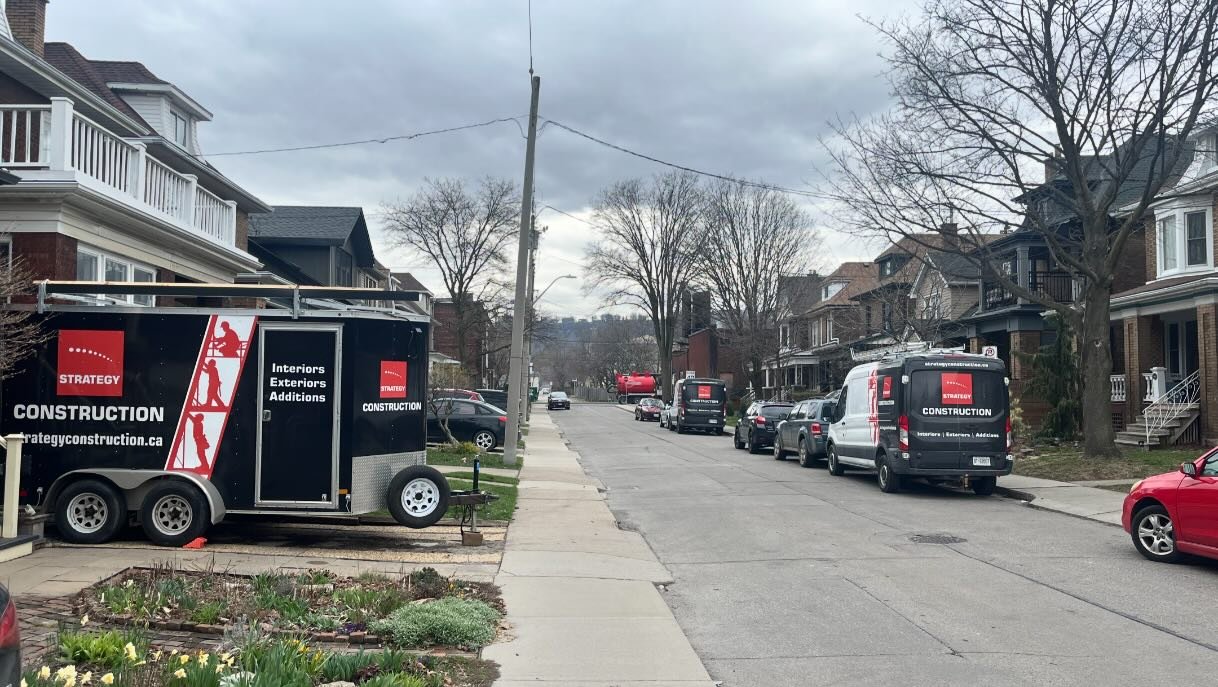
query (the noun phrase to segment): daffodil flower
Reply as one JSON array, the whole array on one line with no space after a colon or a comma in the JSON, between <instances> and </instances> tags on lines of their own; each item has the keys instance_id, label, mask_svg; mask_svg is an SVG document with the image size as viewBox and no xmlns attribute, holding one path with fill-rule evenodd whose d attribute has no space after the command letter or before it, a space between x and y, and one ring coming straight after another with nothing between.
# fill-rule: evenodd
<instances>
[{"instance_id":1,"label":"daffodil flower","mask_svg":"<svg viewBox=\"0 0 1218 687\"><path fill-rule=\"evenodd\" d=\"M89 623L89 618L88 614L86 614L81 617L80 621L80 625L83 627Z\"/></svg>"},{"instance_id":2,"label":"daffodil flower","mask_svg":"<svg viewBox=\"0 0 1218 687\"><path fill-rule=\"evenodd\" d=\"M44 680L49 679L51 672L50 668L46 666L42 666L39 671L37 675L39 679Z\"/></svg>"},{"instance_id":3,"label":"daffodil flower","mask_svg":"<svg viewBox=\"0 0 1218 687\"><path fill-rule=\"evenodd\" d=\"M184 669L180 668L173 673L174 677L181 679L186 677L186 673Z\"/></svg>"},{"instance_id":4,"label":"daffodil flower","mask_svg":"<svg viewBox=\"0 0 1218 687\"><path fill-rule=\"evenodd\" d=\"M81 685L89 685L92 680L92 675L91 671L87 671L82 675L80 682Z\"/></svg>"},{"instance_id":5,"label":"daffodil flower","mask_svg":"<svg viewBox=\"0 0 1218 687\"><path fill-rule=\"evenodd\" d=\"M101 683L105 685L109 685L113 684L115 678L112 673L107 673L100 678Z\"/></svg>"},{"instance_id":6,"label":"daffodil flower","mask_svg":"<svg viewBox=\"0 0 1218 687\"><path fill-rule=\"evenodd\" d=\"M129 642L125 645L124 650L125 654L128 659L134 661L137 656L136 649L133 643Z\"/></svg>"},{"instance_id":7,"label":"daffodil flower","mask_svg":"<svg viewBox=\"0 0 1218 687\"><path fill-rule=\"evenodd\" d=\"M191 658L188 654L183 654L179 656L179 660L182 665L185 665L191 662Z\"/></svg>"}]
</instances>

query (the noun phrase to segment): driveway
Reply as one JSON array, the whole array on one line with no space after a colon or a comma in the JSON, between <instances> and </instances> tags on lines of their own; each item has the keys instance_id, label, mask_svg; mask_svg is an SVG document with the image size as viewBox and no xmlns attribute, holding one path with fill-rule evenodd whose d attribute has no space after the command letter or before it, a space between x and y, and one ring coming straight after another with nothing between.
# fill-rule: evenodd
<instances>
[{"instance_id":1,"label":"driveway","mask_svg":"<svg viewBox=\"0 0 1218 687\"><path fill-rule=\"evenodd\" d=\"M870 475L829 476L825 470L734 450L726 437L674 434L640 422L614 406L580 405L553 416L587 470L609 487L609 504L623 527L639 530L675 579L664 596L713 677L729 687L794 685L1126 685L1210 683L1218 656L1218 617L1211 599L1218 586L1218 565L1204 562L1174 566L1149 563L1136 554L1120 528L1026 507L1015 501L924 485L893 496L881 493Z\"/></svg>"}]
</instances>

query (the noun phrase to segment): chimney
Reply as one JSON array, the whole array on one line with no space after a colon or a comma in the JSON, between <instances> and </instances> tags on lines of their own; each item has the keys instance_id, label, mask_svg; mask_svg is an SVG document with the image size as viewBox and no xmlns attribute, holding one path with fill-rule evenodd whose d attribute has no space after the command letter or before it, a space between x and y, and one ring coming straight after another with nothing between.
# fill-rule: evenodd
<instances>
[{"instance_id":1,"label":"chimney","mask_svg":"<svg viewBox=\"0 0 1218 687\"><path fill-rule=\"evenodd\" d=\"M47 0L7 0L5 10L8 22L14 39L39 56L44 56L45 24L45 19Z\"/></svg>"},{"instance_id":2,"label":"chimney","mask_svg":"<svg viewBox=\"0 0 1218 687\"><path fill-rule=\"evenodd\" d=\"M940 224L938 231L941 235L947 238L955 238L958 234L958 225L954 222L945 222Z\"/></svg>"},{"instance_id":3,"label":"chimney","mask_svg":"<svg viewBox=\"0 0 1218 687\"><path fill-rule=\"evenodd\" d=\"M1052 157L1047 157L1044 162L1044 182L1050 182L1060 171L1060 162L1062 158L1062 151L1060 146L1055 144Z\"/></svg>"}]
</instances>

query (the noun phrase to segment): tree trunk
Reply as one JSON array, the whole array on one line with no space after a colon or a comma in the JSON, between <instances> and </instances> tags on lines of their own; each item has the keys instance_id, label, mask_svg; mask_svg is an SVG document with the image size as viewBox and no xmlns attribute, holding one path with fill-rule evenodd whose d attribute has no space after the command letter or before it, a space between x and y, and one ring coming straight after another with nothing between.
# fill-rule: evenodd
<instances>
[{"instance_id":1,"label":"tree trunk","mask_svg":"<svg viewBox=\"0 0 1218 687\"><path fill-rule=\"evenodd\" d=\"M1094 458L1118 457L1120 453L1114 442L1114 433L1112 425L1110 376L1112 367L1111 351L1109 346L1110 326L1110 294L1106 285L1092 284L1088 287L1079 338L1081 371L1081 405L1082 429L1084 436L1084 456Z\"/></svg>"},{"instance_id":2,"label":"tree trunk","mask_svg":"<svg viewBox=\"0 0 1218 687\"><path fill-rule=\"evenodd\" d=\"M670 343L666 354L665 347L661 344L658 351L660 359L660 364L659 364L661 379L663 399L669 402L673 401L672 363L671 348Z\"/></svg>"},{"instance_id":3,"label":"tree trunk","mask_svg":"<svg viewBox=\"0 0 1218 687\"><path fill-rule=\"evenodd\" d=\"M758 356L754 356L748 361L751 367L750 374L750 381L752 385L755 399L762 399L765 379L764 361Z\"/></svg>"}]
</instances>

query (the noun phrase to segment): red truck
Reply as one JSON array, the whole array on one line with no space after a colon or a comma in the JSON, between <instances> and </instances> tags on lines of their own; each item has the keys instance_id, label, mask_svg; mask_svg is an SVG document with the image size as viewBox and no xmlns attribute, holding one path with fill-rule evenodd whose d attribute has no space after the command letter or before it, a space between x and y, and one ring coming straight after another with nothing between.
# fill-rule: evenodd
<instances>
[{"instance_id":1,"label":"red truck","mask_svg":"<svg viewBox=\"0 0 1218 687\"><path fill-rule=\"evenodd\" d=\"M627 374L617 373L617 390L619 403L626 404L636 404L640 399L655 396L658 388L658 377L650 372L632 372Z\"/></svg>"}]
</instances>

